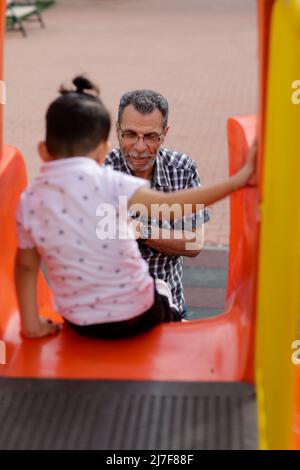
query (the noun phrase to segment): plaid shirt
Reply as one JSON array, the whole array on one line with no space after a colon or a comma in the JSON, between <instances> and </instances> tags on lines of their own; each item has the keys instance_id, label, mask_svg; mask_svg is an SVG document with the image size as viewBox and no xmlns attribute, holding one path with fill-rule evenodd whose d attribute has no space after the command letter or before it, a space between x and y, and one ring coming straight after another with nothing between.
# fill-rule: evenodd
<instances>
[{"instance_id":1,"label":"plaid shirt","mask_svg":"<svg viewBox=\"0 0 300 470\"><path fill-rule=\"evenodd\" d=\"M159 191L169 192L189 188L200 186L200 180L197 171L196 163L187 155L163 148L161 148L157 156L151 183L151 187ZM150 247L143 243L139 243L141 254L148 264L150 273L156 278L163 279L170 287L172 294L174 303L178 308L181 313L185 303L182 280L183 272L183 256L168 256ZM206 208L197 214L171 224L166 221L162 223L155 220L151 220L151 225L158 225L162 228L183 229L191 230L201 225L209 220L209 215ZM110 165L116 170L131 174L132 173L128 166L119 149L114 149L106 156L105 165Z\"/></svg>"}]
</instances>

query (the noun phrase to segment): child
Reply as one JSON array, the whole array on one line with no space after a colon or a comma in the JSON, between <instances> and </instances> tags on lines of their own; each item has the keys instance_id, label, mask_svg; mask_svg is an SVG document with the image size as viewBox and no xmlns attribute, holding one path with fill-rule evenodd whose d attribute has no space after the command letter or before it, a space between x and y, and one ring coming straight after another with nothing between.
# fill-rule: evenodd
<instances>
[{"instance_id":1,"label":"child","mask_svg":"<svg viewBox=\"0 0 300 470\"><path fill-rule=\"evenodd\" d=\"M111 338L128 336L148 329L161 322L180 321L180 315L172 305L167 286L161 281L154 281L149 274L147 264L141 257L132 227L128 232L128 236L105 239L96 235L98 207L113 207L120 234L128 231L127 217L122 217L118 210L119 197L126 196L128 202L125 212L136 203L150 211L154 204L181 205L189 204L193 212L199 210L198 204L210 205L245 185L253 173L255 164L255 146L250 151L249 158L241 170L224 182L212 186L167 193L157 192L149 189L147 181L102 166L108 149L107 142L111 124L110 116L99 97L99 91L86 77L76 77L73 81L75 91L60 89L61 95L49 107L46 116L46 141L40 143L38 147L40 156L43 161L40 174L29 186L21 196L17 214L17 226L19 247L16 258L15 277L23 334L32 339L56 333L61 326L39 315L36 299L36 285L39 266L42 259L57 309L68 324L79 333L90 336Z\"/></svg>"}]
</instances>

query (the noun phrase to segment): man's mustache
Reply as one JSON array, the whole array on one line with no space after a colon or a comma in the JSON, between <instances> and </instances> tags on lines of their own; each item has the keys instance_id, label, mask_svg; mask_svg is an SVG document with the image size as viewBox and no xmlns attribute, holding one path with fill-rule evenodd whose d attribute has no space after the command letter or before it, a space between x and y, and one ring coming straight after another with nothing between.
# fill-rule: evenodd
<instances>
[{"instance_id":1,"label":"man's mustache","mask_svg":"<svg viewBox=\"0 0 300 470\"><path fill-rule=\"evenodd\" d=\"M131 152L127 154L126 153L126 157L133 158L155 158L156 156L156 154L145 153L141 153Z\"/></svg>"}]
</instances>

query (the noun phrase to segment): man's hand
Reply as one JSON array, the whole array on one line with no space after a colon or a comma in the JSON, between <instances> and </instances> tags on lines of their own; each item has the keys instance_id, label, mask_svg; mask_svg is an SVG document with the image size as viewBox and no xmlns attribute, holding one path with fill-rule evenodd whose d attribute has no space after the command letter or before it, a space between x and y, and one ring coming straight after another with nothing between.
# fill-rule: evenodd
<instances>
[{"instance_id":1,"label":"man's hand","mask_svg":"<svg viewBox=\"0 0 300 470\"><path fill-rule=\"evenodd\" d=\"M35 323L34 327L29 328L24 326L22 328L22 334L27 338L40 338L58 333L61 329L62 325L44 317L39 317L37 321Z\"/></svg>"}]
</instances>

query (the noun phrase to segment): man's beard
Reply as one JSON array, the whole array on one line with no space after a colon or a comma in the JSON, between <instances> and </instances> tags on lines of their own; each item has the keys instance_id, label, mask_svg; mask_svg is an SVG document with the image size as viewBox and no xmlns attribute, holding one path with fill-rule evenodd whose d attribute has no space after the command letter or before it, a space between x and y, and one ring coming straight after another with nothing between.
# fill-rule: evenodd
<instances>
[{"instance_id":1,"label":"man's beard","mask_svg":"<svg viewBox=\"0 0 300 470\"><path fill-rule=\"evenodd\" d=\"M154 153L144 152L141 154L133 151L126 154L125 155L122 151L122 154L130 170L137 172L141 172L146 171L153 167L154 164L157 156L158 152ZM136 161L136 163L134 159L138 160ZM145 160L144 164L143 160Z\"/></svg>"}]
</instances>

